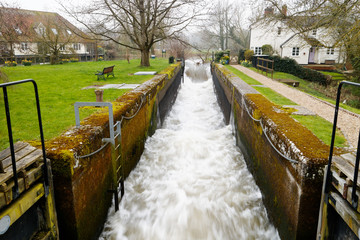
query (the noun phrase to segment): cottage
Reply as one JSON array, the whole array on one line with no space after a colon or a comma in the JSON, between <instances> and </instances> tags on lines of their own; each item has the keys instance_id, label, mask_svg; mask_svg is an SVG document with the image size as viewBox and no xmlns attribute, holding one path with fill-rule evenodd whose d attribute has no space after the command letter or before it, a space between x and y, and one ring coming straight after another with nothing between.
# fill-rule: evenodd
<instances>
[{"instance_id":1,"label":"cottage","mask_svg":"<svg viewBox=\"0 0 360 240\"><path fill-rule=\"evenodd\" d=\"M265 11L265 17L250 26L250 49L253 50L255 55L262 55L262 45L271 45L275 54L284 57L288 57L296 60L300 64L306 65L309 64L330 64L343 63L345 58L345 54L342 48L336 47L331 47L336 43L330 32L325 28L314 29L308 32L300 34L289 28L286 20L279 20L275 22L268 22L266 16L269 14L273 14L273 9L268 7ZM304 25L311 20L308 19L304 19Z\"/></svg>"}]
</instances>

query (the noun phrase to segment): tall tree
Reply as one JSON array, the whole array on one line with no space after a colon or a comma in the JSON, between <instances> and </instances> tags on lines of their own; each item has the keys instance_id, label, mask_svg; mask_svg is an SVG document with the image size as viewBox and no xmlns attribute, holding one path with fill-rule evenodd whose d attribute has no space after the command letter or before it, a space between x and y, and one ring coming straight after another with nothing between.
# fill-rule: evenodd
<instances>
[{"instance_id":1,"label":"tall tree","mask_svg":"<svg viewBox=\"0 0 360 240\"><path fill-rule=\"evenodd\" d=\"M149 58L150 56L149 52L152 46L157 42L167 39L177 38L178 34L188 26L199 13L199 9L203 1L195 0L96 0L88 7L83 7L80 11L76 12L70 10L69 6L63 6L67 12L94 34L100 38L110 40L120 45L141 51L141 66L150 66ZM122 39L130 38L130 43Z\"/></svg>"}]
</instances>

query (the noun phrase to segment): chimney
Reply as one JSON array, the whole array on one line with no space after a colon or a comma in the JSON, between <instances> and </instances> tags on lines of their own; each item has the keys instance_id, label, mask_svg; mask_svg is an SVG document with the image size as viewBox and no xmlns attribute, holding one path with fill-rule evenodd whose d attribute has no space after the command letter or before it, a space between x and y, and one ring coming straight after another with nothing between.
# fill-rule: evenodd
<instances>
[{"instance_id":1,"label":"chimney","mask_svg":"<svg viewBox=\"0 0 360 240\"><path fill-rule=\"evenodd\" d=\"M285 16L286 18L287 14L287 5L283 5L282 8L282 12L283 16Z\"/></svg>"},{"instance_id":2,"label":"chimney","mask_svg":"<svg viewBox=\"0 0 360 240\"><path fill-rule=\"evenodd\" d=\"M265 16L268 16L273 15L274 11L275 10L271 7L267 7L266 9L265 7Z\"/></svg>"}]
</instances>

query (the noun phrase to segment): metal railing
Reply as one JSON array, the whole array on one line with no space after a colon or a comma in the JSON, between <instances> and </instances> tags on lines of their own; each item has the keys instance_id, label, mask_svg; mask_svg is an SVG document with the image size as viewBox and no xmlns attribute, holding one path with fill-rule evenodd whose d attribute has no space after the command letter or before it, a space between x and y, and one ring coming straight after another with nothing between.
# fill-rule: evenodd
<instances>
[{"instance_id":1,"label":"metal railing","mask_svg":"<svg viewBox=\"0 0 360 240\"><path fill-rule=\"evenodd\" d=\"M341 90L343 85L349 85L353 86L360 87L359 83L350 82L346 81L342 81L339 85L338 87L336 103L335 110L333 126L331 142L329 155L329 159L327 169L325 187L324 192L325 190L325 194L328 194L330 190L330 187L332 179L332 174L331 170L332 158L333 154L337 123L339 107L341 94ZM359 137L357 149L356 160L355 162L353 180L354 186L352 189L352 197L351 195L352 207L357 210L358 202L358 197L356 194L356 187L357 183L359 166L360 154L360 134L359 132Z\"/></svg>"},{"instance_id":2,"label":"metal railing","mask_svg":"<svg viewBox=\"0 0 360 240\"><path fill-rule=\"evenodd\" d=\"M47 197L49 193L49 181L48 168L46 158L43 129L42 124L39 99L38 90L36 82L32 79L28 79L0 84L0 86L3 90L5 109L7 124L9 140L11 157L14 181L13 194L14 199L18 198L19 194L19 188L17 171L15 154L13 138L11 120L9 104L8 98L7 87L9 86L21 84L29 82L33 84L34 88L36 103L38 119L40 134L42 149L43 160L44 162L43 169L44 179L45 197Z\"/></svg>"}]
</instances>

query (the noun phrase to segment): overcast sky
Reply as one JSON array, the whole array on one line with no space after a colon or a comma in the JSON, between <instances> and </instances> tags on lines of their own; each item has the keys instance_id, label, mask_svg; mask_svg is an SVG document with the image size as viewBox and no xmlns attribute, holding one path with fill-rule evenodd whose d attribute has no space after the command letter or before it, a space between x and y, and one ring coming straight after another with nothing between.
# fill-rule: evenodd
<instances>
[{"instance_id":1,"label":"overcast sky","mask_svg":"<svg viewBox=\"0 0 360 240\"><path fill-rule=\"evenodd\" d=\"M57 12L57 11L59 8L59 4L54 0L3 0L0 2L5 2L5 3L17 6L23 9L33 10L46 11Z\"/></svg>"}]
</instances>

